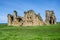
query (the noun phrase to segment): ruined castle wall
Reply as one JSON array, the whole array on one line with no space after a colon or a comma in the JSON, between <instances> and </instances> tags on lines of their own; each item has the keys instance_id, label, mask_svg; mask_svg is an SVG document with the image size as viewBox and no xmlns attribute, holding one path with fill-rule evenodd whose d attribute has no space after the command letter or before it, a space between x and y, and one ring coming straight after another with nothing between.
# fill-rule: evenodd
<instances>
[{"instance_id":1,"label":"ruined castle wall","mask_svg":"<svg viewBox=\"0 0 60 40\"><path fill-rule=\"evenodd\" d=\"M25 10L24 15L25 16L21 17L17 15L17 11L14 11L14 15L12 16L13 15L8 15L8 25L12 26L10 25L15 26L37 26L41 25L39 26L43 25L56 24L56 18L53 11L51 11L47 10L46 13L46 18L45 23L43 20L41 16L39 15L41 14L37 14L32 10L28 10L30 11L26 11Z\"/></svg>"},{"instance_id":2,"label":"ruined castle wall","mask_svg":"<svg viewBox=\"0 0 60 40\"><path fill-rule=\"evenodd\" d=\"M11 26L12 26L13 18L13 16L9 14L8 15L8 25Z\"/></svg>"},{"instance_id":3,"label":"ruined castle wall","mask_svg":"<svg viewBox=\"0 0 60 40\"><path fill-rule=\"evenodd\" d=\"M46 11L46 24L55 24L56 23L56 19L53 11Z\"/></svg>"},{"instance_id":4,"label":"ruined castle wall","mask_svg":"<svg viewBox=\"0 0 60 40\"><path fill-rule=\"evenodd\" d=\"M32 24L32 14L31 16L30 12L25 12L24 15L25 13L24 17L24 21L23 25L27 26L31 26Z\"/></svg>"},{"instance_id":5,"label":"ruined castle wall","mask_svg":"<svg viewBox=\"0 0 60 40\"><path fill-rule=\"evenodd\" d=\"M48 9L46 12L46 20L45 20L48 25L49 23L49 13L50 13Z\"/></svg>"}]
</instances>

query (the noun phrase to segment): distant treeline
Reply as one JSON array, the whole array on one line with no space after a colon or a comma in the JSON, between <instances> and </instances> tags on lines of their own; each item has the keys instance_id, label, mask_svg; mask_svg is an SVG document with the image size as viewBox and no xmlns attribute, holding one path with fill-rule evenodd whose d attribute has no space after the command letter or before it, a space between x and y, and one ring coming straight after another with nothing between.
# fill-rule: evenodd
<instances>
[{"instance_id":1,"label":"distant treeline","mask_svg":"<svg viewBox=\"0 0 60 40\"><path fill-rule=\"evenodd\" d=\"M58 25L60 22L57 22Z\"/></svg>"},{"instance_id":2,"label":"distant treeline","mask_svg":"<svg viewBox=\"0 0 60 40\"><path fill-rule=\"evenodd\" d=\"M1 24L8 24L6 23L0 23Z\"/></svg>"}]
</instances>

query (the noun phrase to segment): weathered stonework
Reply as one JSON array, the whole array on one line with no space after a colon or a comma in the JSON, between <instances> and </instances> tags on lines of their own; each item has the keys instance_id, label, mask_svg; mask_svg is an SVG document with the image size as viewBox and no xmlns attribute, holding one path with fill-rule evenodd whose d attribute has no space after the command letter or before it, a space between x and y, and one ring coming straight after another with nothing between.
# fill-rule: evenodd
<instances>
[{"instance_id":1,"label":"weathered stonework","mask_svg":"<svg viewBox=\"0 0 60 40\"><path fill-rule=\"evenodd\" d=\"M39 13L37 14L32 10L28 10L30 11L24 12L24 16L23 17L19 16L18 16L16 11L14 11L14 15L8 14L8 26L38 26L41 25L39 26L43 25L52 24L56 24L56 18L53 11L46 11L46 19L44 23L43 20Z\"/></svg>"},{"instance_id":2,"label":"weathered stonework","mask_svg":"<svg viewBox=\"0 0 60 40\"><path fill-rule=\"evenodd\" d=\"M56 18L54 14L54 11L52 11L46 10L46 20L45 20L47 25L50 24L56 24Z\"/></svg>"}]
</instances>

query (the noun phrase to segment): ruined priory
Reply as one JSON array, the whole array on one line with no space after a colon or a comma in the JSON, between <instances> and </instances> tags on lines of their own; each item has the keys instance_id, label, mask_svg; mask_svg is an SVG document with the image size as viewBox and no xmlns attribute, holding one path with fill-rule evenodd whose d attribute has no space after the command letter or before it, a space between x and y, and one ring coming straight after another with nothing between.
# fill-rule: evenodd
<instances>
[{"instance_id":1,"label":"ruined priory","mask_svg":"<svg viewBox=\"0 0 60 40\"><path fill-rule=\"evenodd\" d=\"M47 25L52 24L56 24L56 18L54 12L55 11L46 10L46 18L44 22L43 20L39 13L37 15L33 10L29 10L24 12L24 16L22 17L17 15L17 11L15 10L13 15L9 14L8 15L8 26L36 26Z\"/></svg>"}]
</instances>

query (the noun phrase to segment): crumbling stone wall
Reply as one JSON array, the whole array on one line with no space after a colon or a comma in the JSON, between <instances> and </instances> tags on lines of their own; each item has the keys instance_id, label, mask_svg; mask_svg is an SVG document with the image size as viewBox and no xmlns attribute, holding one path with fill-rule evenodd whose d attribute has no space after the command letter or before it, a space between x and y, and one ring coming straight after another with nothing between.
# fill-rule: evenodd
<instances>
[{"instance_id":1,"label":"crumbling stone wall","mask_svg":"<svg viewBox=\"0 0 60 40\"><path fill-rule=\"evenodd\" d=\"M8 25L12 25L13 20L13 16L10 14L8 14Z\"/></svg>"},{"instance_id":2,"label":"crumbling stone wall","mask_svg":"<svg viewBox=\"0 0 60 40\"><path fill-rule=\"evenodd\" d=\"M56 18L53 11L51 11L47 10L46 13L46 21L45 19L46 23L47 24L56 24Z\"/></svg>"},{"instance_id":3,"label":"crumbling stone wall","mask_svg":"<svg viewBox=\"0 0 60 40\"><path fill-rule=\"evenodd\" d=\"M43 21L41 16L39 14L37 15L33 10L29 10L29 11L23 13L25 14L24 17L24 21L23 25L26 26L32 26L39 25L43 25Z\"/></svg>"},{"instance_id":4,"label":"crumbling stone wall","mask_svg":"<svg viewBox=\"0 0 60 40\"><path fill-rule=\"evenodd\" d=\"M53 11L46 11L46 18L45 23L43 20L41 16L40 17L40 13L36 14L33 10L29 10L24 12L24 16L22 17L17 15L17 11L14 11L14 15L12 15L8 14L8 25L11 26L38 26L41 25L39 26L43 25L52 24L56 24L56 18Z\"/></svg>"}]
</instances>

